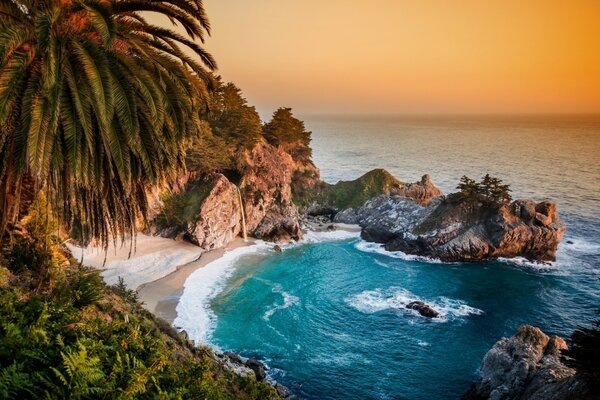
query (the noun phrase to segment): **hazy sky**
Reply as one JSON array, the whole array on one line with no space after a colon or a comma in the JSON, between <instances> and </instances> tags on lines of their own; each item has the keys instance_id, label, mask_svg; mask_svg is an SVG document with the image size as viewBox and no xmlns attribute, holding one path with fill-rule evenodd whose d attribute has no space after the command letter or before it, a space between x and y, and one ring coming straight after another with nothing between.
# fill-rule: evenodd
<instances>
[{"instance_id":1,"label":"hazy sky","mask_svg":"<svg viewBox=\"0 0 600 400\"><path fill-rule=\"evenodd\" d=\"M517 0L418 0L204 0L214 30L205 47L217 58L220 74L228 81L234 81L264 116L279 106L292 106L299 114L314 113L491 113L600 112L600 0Z\"/></svg>"}]
</instances>

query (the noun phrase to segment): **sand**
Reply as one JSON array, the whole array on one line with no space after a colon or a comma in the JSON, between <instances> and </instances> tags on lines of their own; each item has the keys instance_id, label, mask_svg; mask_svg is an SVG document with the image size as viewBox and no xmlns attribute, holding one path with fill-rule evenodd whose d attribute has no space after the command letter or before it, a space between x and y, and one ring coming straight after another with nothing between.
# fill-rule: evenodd
<instances>
[{"instance_id":1,"label":"sand","mask_svg":"<svg viewBox=\"0 0 600 400\"><path fill-rule=\"evenodd\" d=\"M185 282L193 272L222 257L228 251L244 246L252 245L256 242L250 238L246 241L238 237L225 247L205 252L198 247L189 243L169 239L138 234L136 241L135 251L130 254L130 242L115 247L111 244L106 254L102 248L91 248L82 249L71 244L66 244L75 257L84 264L101 270L102 275L107 284L112 285L118 283L118 278L122 277L128 287L136 289L145 308L172 324L177 315L176 308L183 291ZM355 232L361 231L357 225L333 224L336 230Z\"/></svg>"},{"instance_id":2,"label":"sand","mask_svg":"<svg viewBox=\"0 0 600 400\"><path fill-rule=\"evenodd\" d=\"M203 253L198 260L184 265L178 266L174 272L157 280L143 284L137 289L141 300L146 308L154 314L172 324L177 315L176 311L176 307L183 292L184 283L191 274L198 269L223 256L225 252L244 246L252 245L254 241L250 239L246 242L241 238L237 238L224 248L216 249Z\"/></svg>"}]
</instances>

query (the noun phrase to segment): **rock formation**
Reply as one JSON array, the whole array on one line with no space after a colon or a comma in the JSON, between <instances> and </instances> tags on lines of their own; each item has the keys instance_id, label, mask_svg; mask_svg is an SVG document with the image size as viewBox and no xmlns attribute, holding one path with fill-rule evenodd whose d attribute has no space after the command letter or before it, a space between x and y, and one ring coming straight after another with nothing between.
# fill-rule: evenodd
<instances>
[{"instance_id":1,"label":"rock formation","mask_svg":"<svg viewBox=\"0 0 600 400\"><path fill-rule=\"evenodd\" d=\"M430 306L427 304L421 301L413 301L404 306L408 309L411 309L417 311L422 316L429 318L435 318L439 316L439 312L435 310Z\"/></svg>"},{"instance_id":2,"label":"rock formation","mask_svg":"<svg viewBox=\"0 0 600 400\"><path fill-rule=\"evenodd\" d=\"M509 258L518 256L537 261L553 261L555 253L565 231L565 226L557 215L555 203L546 202L536 203L530 200L518 200L500 207L488 207L463 201L458 194L435 198L425 208L406 198L395 196L381 196L371 200L358 209L345 210L336 215L334 221L359 224L363 228L362 236L365 240L383 243L386 250L397 251L440 259L444 261L478 261L503 257Z\"/></svg>"},{"instance_id":3,"label":"rock formation","mask_svg":"<svg viewBox=\"0 0 600 400\"><path fill-rule=\"evenodd\" d=\"M315 215L334 215L338 212L351 208L355 209L360 207L370 200L380 195L389 196L397 196L407 198L420 205L426 205L433 199L444 193L432 183L428 175L422 177L421 181L407 184L400 181L383 169L375 169L352 181L341 181L333 185L320 181L312 182L313 186L309 190L305 189L302 193L295 192L298 202L306 214Z\"/></svg>"},{"instance_id":4,"label":"rock formation","mask_svg":"<svg viewBox=\"0 0 600 400\"><path fill-rule=\"evenodd\" d=\"M299 226L297 210L292 200L291 186L295 165L290 155L282 150L267 144L260 143L245 152L245 168L240 184L244 204L248 233L257 238L274 241L288 241L292 239L298 239L303 236Z\"/></svg>"},{"instance_id":5,"label":"rock formation","mask_svg":"<svg viewBox=\"0 0 600 400\"><path fill-rule=\"evenodd\" d=\"M463 400L481 400L485 399L506 400L586 399L598 399L598 395L593 395L588 384L576 375L576 371L563 364L561 360L561 351L567 348L565 341L558 336L547 337L540 329L526 325L519 328L514 337L500 339L484 357L477 380L463 397Z\"/></svg>"},{"instance_id":6,"label":"rock formation","mask_svg":"<svg viewBox=\"0 0 600 400\"><path fill-rule=\"evenodd\" d=\"M161 203L161 211L155 215L152 232L163 236L186 240L197 245L206 250L223 247L241 233L242 225L242 216L237 184L241 193L247 233L253 237L273 241L287 241L301 238L302 234L298 220L298 213L292 201L291 182L295 164L287 153L265 143L259 143L244 152L242 175L228 178L223 174L214 174L201 180L190 179L182 190L174 193Z\"/></svg>"}]
</instances>

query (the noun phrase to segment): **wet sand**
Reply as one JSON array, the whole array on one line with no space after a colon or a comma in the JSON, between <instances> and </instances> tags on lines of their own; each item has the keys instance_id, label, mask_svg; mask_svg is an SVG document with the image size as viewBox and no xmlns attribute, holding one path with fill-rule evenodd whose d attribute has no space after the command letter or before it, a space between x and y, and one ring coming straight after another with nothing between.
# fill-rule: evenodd
<instances>
[{"instance_id":1,"label":"wet sand","mask_svg":"<svg viewBox=\"0 0 600 400\"><path fill-rule=\"evenodd\" d=\"M246 243L242 238L237 238L224 248L217 249L202 253L199 259L190 263L180 266L173 272L157 280L140 285L137 290L141 300L146 308L154 314L172 324L176 317L176 307L183 292L184 283L193 272L218 259L223 256L225 252L241 247L251 245L255 242L250 238Z\"/></svg>"}]
</instances>

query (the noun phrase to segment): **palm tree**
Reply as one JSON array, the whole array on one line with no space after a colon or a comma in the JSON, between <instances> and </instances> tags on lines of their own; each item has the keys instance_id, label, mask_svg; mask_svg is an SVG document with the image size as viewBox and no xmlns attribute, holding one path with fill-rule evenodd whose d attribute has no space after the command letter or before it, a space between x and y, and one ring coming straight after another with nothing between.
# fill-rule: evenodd
<instances>
[{"instance_id":1,"label":"palm tree","mask_svg":"<svg viewBox=\"0 0 600 400\"><path fill-rule=\"evenodd\" d=\"M136 219L147 212L146 191L149 186L168 183L185 164L185 141L198 131L200 106L205 103L216 63L195 39L203 41L210 28L201 0L0 0L0 233L17 220L24 187L29 183L37 190L43 188L67 225L79 221L86 237L100 240L106 245L110 237L135 234ZM185 30L185 34L147 22L148 13L159 14Z\"/></svg>"}]
</instances>

